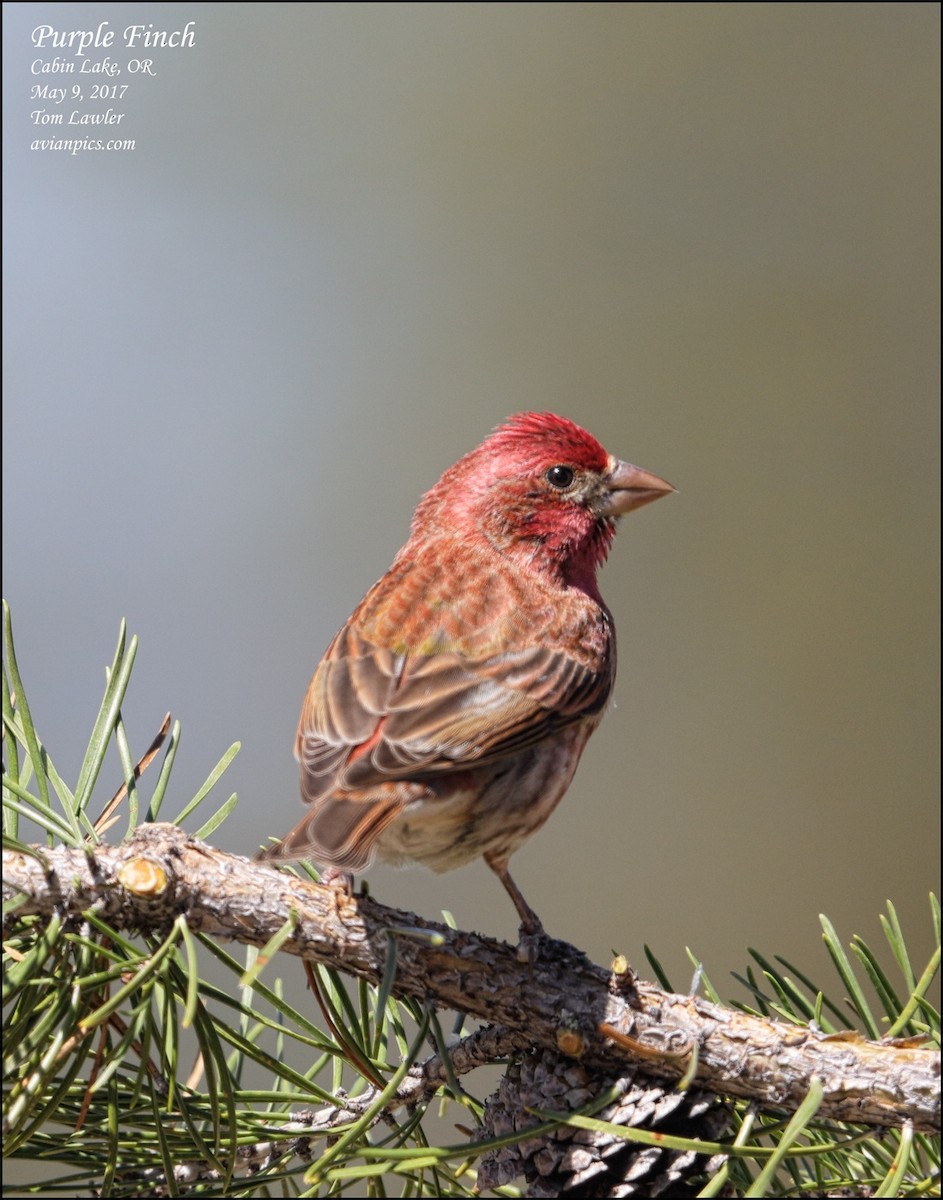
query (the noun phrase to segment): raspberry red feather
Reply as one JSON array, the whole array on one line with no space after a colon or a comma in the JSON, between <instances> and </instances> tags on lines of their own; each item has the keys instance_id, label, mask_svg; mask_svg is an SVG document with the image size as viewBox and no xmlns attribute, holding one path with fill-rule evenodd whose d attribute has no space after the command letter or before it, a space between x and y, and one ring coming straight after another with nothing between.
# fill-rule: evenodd
<instances>
[{"instance_id":1,"label":"raspberry red feather","mask_svg":"<svg viewBox=\"0 0 943 1200\"><path fill-rule=\"evenodd\" d=\"M611 457L594 437L569 420L547 412L516 415L446 472L417 506L408 541L332 642L309 685L296 738L302 797L311 808L282 842L263 853L270 860L310 858L337 873L364 870L374 858L397 863L419 861L441 872L481 855L504 882L521 916L525 932L536 933L541 925L507 872L507 861L520 844L543 824L565 791L612 692L616 661L615 632L595 575L609 552L617 518L674 490L663 479Z\"/></svg>"}]
</instances>

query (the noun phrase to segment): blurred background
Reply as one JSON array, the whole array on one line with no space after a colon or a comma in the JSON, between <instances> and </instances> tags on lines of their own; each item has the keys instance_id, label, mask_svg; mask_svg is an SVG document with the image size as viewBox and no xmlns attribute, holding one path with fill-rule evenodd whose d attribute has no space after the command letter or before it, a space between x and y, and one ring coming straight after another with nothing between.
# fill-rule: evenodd
<instances>
[{"instance_id":1,"label":"blurred background","mask_svg":"<svg viewBox=\"0 0 943 1200\"><path fill-rule=\"evenodd\" d=\"M916 953L930 946L927 893L938 881L938 6L933 4L6 4L4 8L5 273L4 580L33 717L62 776L75 782L122 617L142 642L124 714L137 758L169 708L184 730L166 815L179 811L233 740L243 743L215 798L239 791L239 807L214 840L245 855L300 816L292 742L302 695L328 640L401 545L418 495L510 412L550 408L583 423L612 451L671 479L680 494L624 521L601 584L621 637L616 700L555 817L513 860L513 874L549 930L601 960L651 944L680 988L689 982L688 945L725 995L751 944L817 971L823 961L817 913L873 941L886 897L895 901ZM155 51L155 77L125 75L120 136L136 139L132 153L32 152L34 99L32 28L93 29L104 19L119 35L111 57L126 64L120 33L131 22L196 31L193 49ZM376 868L368 879L377 899L512 939L517 916L481 862L445 876ZM101 804L122 778L116 758Z\"/></svg>"}]
</instances>

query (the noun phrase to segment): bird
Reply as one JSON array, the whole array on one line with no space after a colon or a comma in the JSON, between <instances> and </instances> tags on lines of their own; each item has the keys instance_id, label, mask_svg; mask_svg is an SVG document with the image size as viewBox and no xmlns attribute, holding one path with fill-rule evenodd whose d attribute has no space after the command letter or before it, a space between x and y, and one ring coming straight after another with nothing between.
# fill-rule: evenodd
<instances>
[{"instance_id":1,"label":"bird","mask_svg":"<svg viewBox=\"0 0 943 1200\"><path fill-rule=\"evenodd\" d=\"M482 857L506 889L521 918L521 939L543 936L543 926L507 870L510 857L546 821L569 787L588 739L600 722L612 693L617 666L614 620L598 589L597 572L607 558L619 518L675 491L663 478L609 454L593 436L569 419L549 412L524 412L511 417L450 468L418 502L407 541L334 638L314 672L303 703L295 741L305 813L292 831L258 856L272 864L308 858L322 866L321 882L343 881L346 887L375 860L398 865L421 863L440 873Z\"/></svg>"}]
</instances>

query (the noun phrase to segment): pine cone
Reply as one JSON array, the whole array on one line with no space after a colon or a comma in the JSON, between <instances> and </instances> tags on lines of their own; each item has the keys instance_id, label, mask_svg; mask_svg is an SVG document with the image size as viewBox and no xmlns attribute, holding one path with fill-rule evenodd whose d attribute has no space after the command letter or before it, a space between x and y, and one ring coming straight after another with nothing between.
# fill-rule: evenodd
<instances>
[{"instance_id":1,"label":"pine cone","mask_svg":"<svg viewBox=\"0 0 943 1200\"><path fill-rule=\"evenodd\" d=\"M486 1103L484 1126L491 1137L522 1131L541 1123L538 1118L525 1111L525 1107L568 1112L587 1105L595 1095L616 1085L621 1093L618 1099L594 1115L602 1121L688 1137L716 1140L729 1126L729 1111L716 1097L692 1090L682 1092L633 1068L617 1076L589 1070L573 1059L547 1050L534 1050L509 1067L496 1093ZM682 1197L696 1195L698 1189L683 1182L692 1176L710 1174L707 1156L640 1145L590 1130L562 1127L551 1134L526 1140L485 1154L478 1165L478 1188L495 1188L524 1175L528 1197Z\"/></svg>"}]
</instances>

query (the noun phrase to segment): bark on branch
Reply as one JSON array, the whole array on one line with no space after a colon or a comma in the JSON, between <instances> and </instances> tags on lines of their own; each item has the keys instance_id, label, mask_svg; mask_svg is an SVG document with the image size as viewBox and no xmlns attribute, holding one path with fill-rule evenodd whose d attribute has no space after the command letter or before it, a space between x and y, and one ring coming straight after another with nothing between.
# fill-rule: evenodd
<instances>
[{"instance_id":1,"label":"bark on branch","mask_svg":"<svg viewBox=\"0 0 943 1200\"><path fill-rule=\"evenodd\" d=\"M856 1035L827 1036L806 1028L757 1018L692 997L667 993L629 973L608 973L566 942L543 941L536 963L520 963L513 947L469 932L457 931L362 897L353 897L210 847L168 824L143 825L125 845L36 850L41 859L4 851L4 901L21 894L20 914L79 916L90 907L117 929L161 931L182 913L193 930L261 947L291 919L295 925L282 950L378 983L383 973L389 935L397 938L396 996L409 996L502 1025L538 1044L612 1070L622 1061L642 1066L649 1074L673 1080L685 1075L696 1047L697 1067L693 1082L703 1090L755 1100L761 1107L794 1110L807 1094L813 1076L822 1080L825 1096L819 1115L867 1125L898 1126L909 1119L919 1131L940 1132L940 1055L928 1049L871 1042Z\"/></svg>"}]
</instances>

